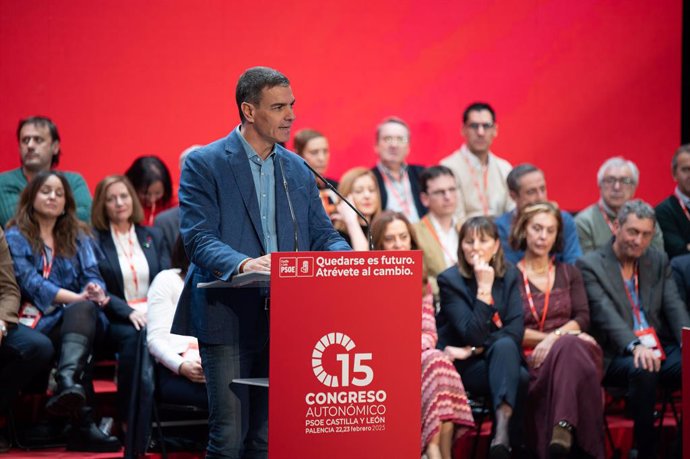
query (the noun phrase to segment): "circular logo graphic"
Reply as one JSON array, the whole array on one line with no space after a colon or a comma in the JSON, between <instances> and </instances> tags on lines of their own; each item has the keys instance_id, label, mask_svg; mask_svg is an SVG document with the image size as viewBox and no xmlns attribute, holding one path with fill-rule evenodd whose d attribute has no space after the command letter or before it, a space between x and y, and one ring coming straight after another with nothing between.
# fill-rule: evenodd
<instances>
[{"instance_id":1,"label":"circular logo graphic","mask_svg":"<svg viewBox=\"0 0 690 459\"><path fill-rule=\"evenodd\" d=\"M348 352L356 347L355 343L350 337L343 333L337 332L333 332L325 335L318 341L314 347L312 354L312 365L314 374L321 383L329 387L337 387L349 385L349 379L347 374L341 376L328 374L322 366L322 358L323 354L328 347L335 344L343 346Z\"/></svg>"}]
</instances>

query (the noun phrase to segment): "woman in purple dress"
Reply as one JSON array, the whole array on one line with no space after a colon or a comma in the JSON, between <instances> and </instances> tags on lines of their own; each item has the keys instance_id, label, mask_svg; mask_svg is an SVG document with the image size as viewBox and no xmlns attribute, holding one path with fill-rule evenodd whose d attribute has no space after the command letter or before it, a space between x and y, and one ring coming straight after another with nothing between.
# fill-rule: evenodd
<instances>
[{"instance_id":1,"label":"woman in purple dress","mask_svg":"<svg viewBox=\"0 0 690 459\"><path fill-rule=\"evenodd\" d=\"M525 251L525 257L517 264L523 276L520 287L523 304L525 328L523 343L530 372L527 430L529 443L539 458L566 457L576 447L588 455L597 458L604 458L603 407L601 386L602 370L602 352L592 337L585 332L589 325L589 306L581 274L575 266L554 261L553 253L562 249L562 221L560 211L554 204L546 202L531 205L524 209L513 226L511 241L513 248Z\"/></svg>"}]
</instances>

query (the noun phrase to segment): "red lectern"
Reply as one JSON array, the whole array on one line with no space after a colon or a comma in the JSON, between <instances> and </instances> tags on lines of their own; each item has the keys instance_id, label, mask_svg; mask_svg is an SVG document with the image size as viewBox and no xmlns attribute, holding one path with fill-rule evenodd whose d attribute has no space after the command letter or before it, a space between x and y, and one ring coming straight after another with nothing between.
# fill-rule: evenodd
<instances>
[{"instance_id":1,"label":"red lectern","mask_svg":"<svg viewBox=\"0 0 690 459\"><path fill-rule=\"evenodd\" d=\"M344 459L419 458L421 429L420 346L421 335L422 257L419 251L368 252L281 252L272 254L270 329L269 459L315 458Z\"/></svg>"}]
</instances>

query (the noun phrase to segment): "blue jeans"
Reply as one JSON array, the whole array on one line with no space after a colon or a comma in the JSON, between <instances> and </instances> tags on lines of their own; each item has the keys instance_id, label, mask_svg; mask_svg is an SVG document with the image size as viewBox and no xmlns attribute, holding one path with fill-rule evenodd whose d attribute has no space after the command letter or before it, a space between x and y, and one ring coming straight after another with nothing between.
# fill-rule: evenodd
<instances>
[{"instance_id":1,"label":"blue jeans","mask_svg":"<svg viewBox=\"0 0 690 459\"><path fill-rule=\"evenodd\" d=\"M202 362L206 379L209 403L209 439L206 458L224 458L241 459L268 458L268 389L261 387L232 384L232 380L236 378L268 377L268 342L260 351L245 351L234 345L212 345L199 343Z\"/></svg>"}]
</instances>

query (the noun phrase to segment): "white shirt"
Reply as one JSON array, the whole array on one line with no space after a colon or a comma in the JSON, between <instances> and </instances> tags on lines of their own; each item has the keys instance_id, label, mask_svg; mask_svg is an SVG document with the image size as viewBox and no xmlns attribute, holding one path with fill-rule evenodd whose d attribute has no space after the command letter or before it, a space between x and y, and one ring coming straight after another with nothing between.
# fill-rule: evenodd
<instances>
[{"instance_id":1,"label":"white shirt","mask_svg":"<svg viewBox=\"0 0 690 459\"><path fill-rule=\"evenodd\" d=\"M151 285L148 294L147 329L147 342L149 351L156 360L175 373L179 375L179 367L186 359L181 355L191 348L199 349L197 339L191 336L175 335L170 332L178 301L185 283L180 276L180 269L168 269L158 273ZM198 353L188 359L197 361Z\"/></svg>"}]
</instances>

